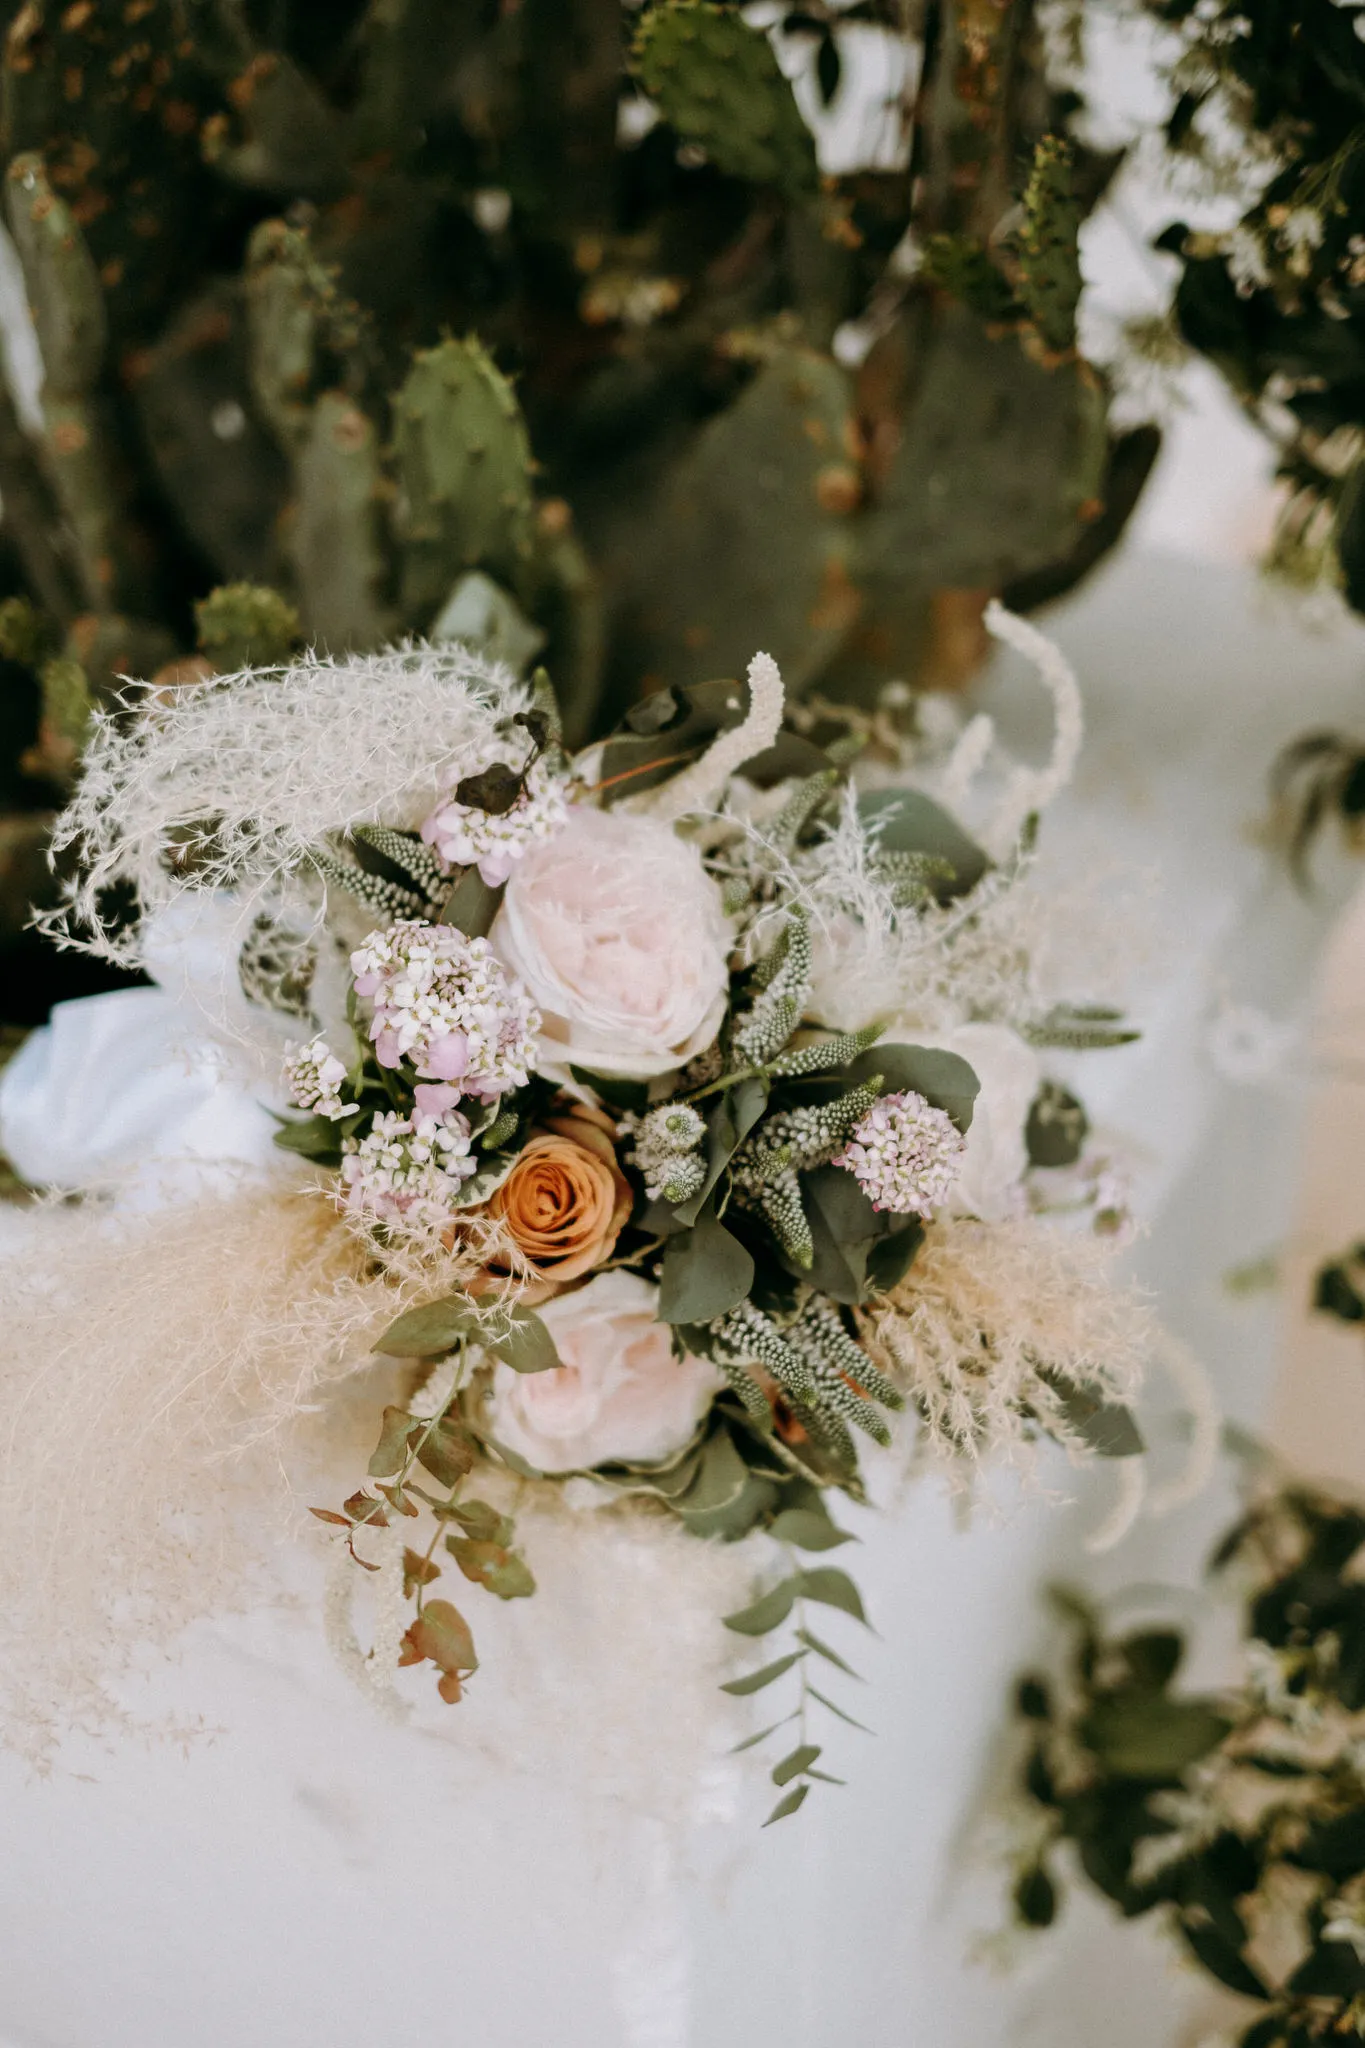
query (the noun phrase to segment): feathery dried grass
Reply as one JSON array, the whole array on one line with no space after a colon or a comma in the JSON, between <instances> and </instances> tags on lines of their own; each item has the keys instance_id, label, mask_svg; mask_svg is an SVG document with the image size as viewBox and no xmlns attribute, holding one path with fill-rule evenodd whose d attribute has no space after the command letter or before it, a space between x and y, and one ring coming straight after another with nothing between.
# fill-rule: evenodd
<instances>
[{"instance_id":1,"label":"feathery dried grass","mask_svg":"<svg viewBox=\"0 0 1365 2048\"><path fill-rule=\"evenodd\" d=\"M904 1389L922 1418L928 1448L964 1481L987 1460L1028 1457L1041 1420L1062 1441L1080 1442L1066 1419L1053 1374L1100 1400L1127 1401L1135 1393L1155 1337L1152 1313L1134 1290L1117 1288L1110 1277L1111 1251L1096 1239L1065 1233L1031 1218L1001 1223L941 1220L932 1227L909 1274L886 1298L858 1316L870 1354Z\"/></svg>"},{"instance_id":2,"label":"feathery dried grass","mask_svg":"<svg viewBox=\"0 0 1365 2048\"><path fill-rule=\"evenodd\" d=\"M402 1308L439 1290L418 1261L382 1275L317 1195L268 1193L252 1187L234 1196L131 1217L51 1206L17 1219L23 1240L0 1274L0 1312L6 1332L0 1378L0 1733L36 1754L62 1725L110 1717L108 1682L146 1646L163 1647L194 1617L245 1596L260 1562L302 1510L296 1487L310 1484L331 1438L351 1427L343 1382L363 1387L372 1344ZM474 1246L444 1260L442 1287L464 1283L480 1259ZM343 1470L362 1469L372 1443L348 1440ZM371 1432L379 1402L371 1399L362 1427Z\"/></svg>"},{"instance_id":3,"label":"feathery dried grass","mask_svg":"<svg viewBox=\"0 0 1365 2048\"><path fill-rule=\"evenodd\" d=\"M259 906L277 899L313 847L364 822L414 828L434 804L440 778L474 755L530 697L506 668L484 662L461 646L410 645L336 661L313 655L289 667L241 672L167 692L133 684L120 710L100 718L86 752L79 784L54 833L54 850L73 853L81 871L45 924L56 939L126 965L140 965L139 930L122 928L110 914L110 889L132 885L145 921L185 891L233 890L246 929Z\"/></svg>"}]
</instances>

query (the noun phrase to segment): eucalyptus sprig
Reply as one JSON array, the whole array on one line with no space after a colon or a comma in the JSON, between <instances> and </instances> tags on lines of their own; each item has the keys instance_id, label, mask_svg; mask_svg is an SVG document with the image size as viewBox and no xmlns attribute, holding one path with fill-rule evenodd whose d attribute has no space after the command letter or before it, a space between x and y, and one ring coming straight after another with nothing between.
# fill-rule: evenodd
<instances>
[{"instance_id":1,"label":"eucalyptus sprig","mask_svg":"<svg viewBox=\"0 0 1365 2048\"><path fill-rule=\"evenodd\" d=\"M785 1547L789 1568L786 1575L749 1606L724 1618L726 1628L754 1639L769 1634L794 1617L794 1647L750 1673L727 1682L721 1689L732 1696L748 1698L794 1672L800 1689L792 1711L737 1744L737 1753L756 1747L784 1727L796 1725L797 1743L772 1766L770 1777L782 1794L764 1823L765 1827L800 1810L814 1782L840 1785L846 1781L818 1767L824 1745L811 1740L810 1711L817 1706L848 1725L868 1733L872 1732L815 1686L808 1675L811 1657L820 1659L849 1678L860 1675L808 1625L807 1603L830 1606L868 1625L859 1590L847 1573L834 1566L806 1566L797 1559L795 1551L824 1552L857 1539L833 1523L819 1498L817 1505L787 1509L774 1520L769 1533Z\"/></svg>"}]
</instances>

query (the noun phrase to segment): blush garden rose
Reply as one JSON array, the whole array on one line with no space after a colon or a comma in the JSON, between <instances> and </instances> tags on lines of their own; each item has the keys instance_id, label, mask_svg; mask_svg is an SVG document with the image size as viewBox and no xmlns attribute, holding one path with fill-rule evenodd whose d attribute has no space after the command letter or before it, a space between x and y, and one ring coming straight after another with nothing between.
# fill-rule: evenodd
<instances>
[{"instance_id":1,"label":"blush garden rose","mask_svg":"<svg viewBox=\"0 0 1365 2048\"><path fill-rule=\"evenodd\" d=\"M639 1275L617 1268L599 1274L584 1287L550 1300L538 1312L554 1338L562 1364L542 1373L522 1374L500 1363L493 1374L489 1421L496 1440L542 1473L565 1473L615 1461L652 1465L684 1448L723 1383L714 1366L697 1358L675 1356L669 1326L657 1320L658 1290Z\"/></svg>"},{"instance_id":2,"label":"blush garden rose","mask_svg":"<svg viewBox=\"0 0 1365 2048\"><path fill-rule=\"evenodd\" d=\"M646 1079L681 1067L712 1043L726 1010L731 937L717 885L705 871L698 850L656 819L579 806L553 840L531 847L513 871L492 936L493 947L542 1012L538 1062L543 1072L575 1065L606 1075Z\"/></svg>"}]
</instances>

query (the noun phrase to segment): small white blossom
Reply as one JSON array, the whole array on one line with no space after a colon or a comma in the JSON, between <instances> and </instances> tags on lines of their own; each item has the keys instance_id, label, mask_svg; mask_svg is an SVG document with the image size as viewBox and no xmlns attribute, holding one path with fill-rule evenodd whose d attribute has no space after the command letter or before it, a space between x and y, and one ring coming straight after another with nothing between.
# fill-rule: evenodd
<instances>
[{"instance_id":1,"label":"small white blossom","mask_svg":"<svg viewBox=\"0 0 1365 2048\"><path fill-rule=\"evenodd\" d=\"M340 1091L348 1073L345 1065L331 1050L324 1039L318 1035L306 1045L289 1048L285 1063L285 1076L291 1100L299 1107L332 1120L340 1118L356 1108L357 1104L343 1100Z\"/></svg>"},{"instance_id":2,"label":"small white blossom","mask_svg":"<svg viewBox=\"0 0 1365 2048\"><path fill-rule=\"evenodd\" d=\"M379 1113L366 1137L346 1140L341 1171L346 1210L369 1223L402 1223L409 1230L438 1231L448 1222L463 1183L477 1170L478 1160L472 1149L469 1121L457 1111L449 1110L440 1116L419 1114L406 1118L394 1112Z\"/></svg>"},{"instance_id":3,"label":"small white blossom","mask_svg":"<svg viewBox=\"0 0 1365 2048\"><path fill-rule=\"evenodd\" d=\"M371 933L350 958L357 995L373 1004L371 1037L379 1064L391 1069L407 1058L421 1075L452 1086L457 1093L489 1100L528 1081L541 1017L522 988L510 979L486 938L470 939L451 926L408 920Z\"/></svg>"},{"instance_id":4,"label":"small white blossom","mask_svg":"<svg viewBox=\"0 0 1365 2048\"><path fill-rule=\"evenodd\" d=\"M854 1129L850 1142L833 1162L853 1173L877 1210L929 1216L955 1186L966 1147L965 1140L946 1113L934 1107L918 1092L910 1090L880 1097Z\"/></svg>"},{"instance_id":5,"label":"small white blossom","mask_svg":"<svg viewBox=\"0 0 1365 2048\"><path fill-rule=\"evenodd\" d=\"M421 836L450 868L477 865L484 881L494 888L507 880L513 866L534 843L553 837L567 819L566 777L551 770L543 756L532 763L520 793L507 811L498 815L460 802L452 793L444 798L421 825ZM474 766L464 763L461 777L502 763L506 752L505 743L496 742L482 750Z\"/></svg>"}]
</instances>

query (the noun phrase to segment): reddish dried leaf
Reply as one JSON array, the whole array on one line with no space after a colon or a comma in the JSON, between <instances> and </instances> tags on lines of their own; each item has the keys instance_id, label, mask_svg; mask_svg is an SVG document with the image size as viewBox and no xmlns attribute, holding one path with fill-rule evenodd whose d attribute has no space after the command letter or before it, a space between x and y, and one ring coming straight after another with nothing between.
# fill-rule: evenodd
<instances>
[{"instance_id":1,"label":"reddish dried leaf","mask_svg":"<svg viewBox=\"0 0 1365 2048\"><path fill-rule=\"evenodd\" d=\"M405 1597L410 1597L418 1587L428 1585L440 1576L440 1568L431 1560L409 1548L405 1548L403 1556Z\"/></svg>"},{"instance_id":2,"label":"reddish dried leaf","mask_svg":"<svg viewBox=\"0 0 1365 2048\"><path fill-rule=\"evenodd\" d=\"M388 1520L380 1501L362 1489L350 1496L343 1504L344 1510L356 1524L379 1527L388 1527Z\"/></svg>"},{"instance_id":3,"label":"reddish dried leaf","mask_svg":"<svg viewBox=\"0 0 1365 2048\"><path fill-rule=\"evenodd\" d=\"M351 1524L348 1516L329 1510L314 1507L309 1509L310 1513L322 1522L350 1529Z\"/></svg>"}]
</instances>

